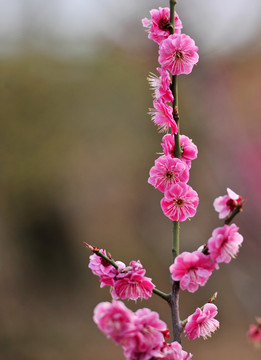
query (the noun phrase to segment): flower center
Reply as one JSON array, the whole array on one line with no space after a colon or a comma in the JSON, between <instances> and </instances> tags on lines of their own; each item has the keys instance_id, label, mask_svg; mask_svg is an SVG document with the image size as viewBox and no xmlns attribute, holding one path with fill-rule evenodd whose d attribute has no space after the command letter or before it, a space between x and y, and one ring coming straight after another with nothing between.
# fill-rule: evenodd
<instances>
[{"instance_id":1,"label":"flower center","mask_svg":"<svg viewBox=\"0 0 261 360\"><path fill-rule=\"evenodd\" d=\"M168 170L165 174L165 177L170 180L174 177L174 175L172 171Z\"/></svg>"},{"instance_id":2,"label":"flower center","mask_svg":"<svg viewBox=\"0 0 261 360\"><path fill-rule=\"evenodd\" d=\"M179 199L176 200L176 205L181 206L184 204L184 200L179 198Z\"/></svg>"},{"instance_id":3,"label":"flower center","mask_svg":"<svg viewBox=\"0 0 261 360\"><path fill-rule=\"evenodd\" d=\"M181 60L183 56L182 52L178 51L175 53L175 57L179 60Z\"/></svg>"},{"instance_id":4,"label":"flower center","mask_svg":"<svg viewBox=\"0 0 261 360\"><path fill-rule=\"evenodd\" d=\"M222 242L221 246L219 247L222 247L227 243L228 239L226 237Z\"/></svg>"},{"instance_id":5,"label":"flower center","mask_svg":"<svg viewBox=\"0 0 261 360\"><path fill-rule=\"evenodd\" d=\"M170 23L168 19L167 18L167 17L160 19L158 25L159 29L162 30L168 30L170 26Z\"/></svg>"},{"instance_id":6,"label":"flower center","mask_svg":"<svg viewBox=\"0 0 261 360\"><path fill-rule=\"evenodd\" d=\"M229 199L226 203L226 204L230 209L230 211L232 211L240 204L241 198L242 197L238 197L238 199L237 200Z\"/></svg>"}]
</instances>

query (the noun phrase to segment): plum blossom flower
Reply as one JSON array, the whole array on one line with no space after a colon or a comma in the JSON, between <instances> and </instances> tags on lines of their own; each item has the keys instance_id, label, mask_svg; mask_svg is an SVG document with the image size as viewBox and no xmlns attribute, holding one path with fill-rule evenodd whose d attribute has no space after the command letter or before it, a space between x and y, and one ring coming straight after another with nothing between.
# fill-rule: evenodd
<instances>
[{"instance_id":1,"label":"plum blossom flower","mask_svg":"<svg viewBox=\"0 0 261 360\"><path fill-rule=\"evenodd\" d=\"M215 265L215 269L219 269L218 263L224 262L225 263L229 263L238 253L241 245L243 241L242 235L238 233L238 227L234 224L229 225L225 225L221 227L216 228L212 233L212 237L208 241L207 245L210 256Z\"/></svg>"},{"instance_id":2,"label":"plum blossom flower","mask_svg":"<svg viewBox=\"0 0 261 360\"><path fill-rule=\"evenodd\" d=\"M183 34L173 34L166 39L161 42L159 49L159 58L158 60L162 67L163 68L169 70L172 75L189 74L192 72L193 67L198 61L199 57L197 52L198 48L195 44L194 40L187 35Z\"/></svg>"},{"instance_id":3,"label":"plum blossom flower","mask_svg":"<svg viewBox=\"0 0 261 360\"><path fill-rule=\"evenodd\" d=\"M93 274L99 276L101 284L100 285L101 288L105 286L113 286L114 284L114 278L118 272L118 269L117 269L107 261L99 256L95 254L94 254L90 256L90 261L88 267L92 270ZM126 267L126 265L120 261L116 261L116 263L119 269L122 269ZM101 249L100 252L106 256L108 256L105 250Z\"/></svg>"},{"instance_id":4,"label":"plum blossom flower","mask_svg":"<svg viewBox=\"0 0 261 360\"><path fill-rule=\"evenodd\" d=\"M153 97L158 100L161 99L165 102L170 102L172 103L174 99L171 91L170 88L171 81L169 72L159 67L157 70L161 76L157 76L152 73L151 72L149 78L148 76L148 81L152 90L154 91Z\"/></svg>"},{"instance_id":5,"label":"plum blossom flower","mask_svg":"<svg viewBox=\"0 0 261 360\"><path fill-rule=\"evenodd\" d=\"M191 166L191 161L197 158L198 151L197 146L193 143L191 139L184 135L180 135L180 147L182 152L181 157L180 159L186 163L190 170ZM174 136L170 134L167 134L163 136L161 145L164 153L165 155L169 155L173 157L175 157L175 141Z\"/></svg>"},{"instance_id":6,"label":"plum blossom flower","mask_svg":"<svg viewBox=\"0 0 261 360\"><path fill-rule=\"evenodd\" d=\"M176 342L169 343L164 343L162 348L157 352L154 353L154 355L153 360L163 359L166 360L191 360L192 356L192 354L188 354L186 351L182 350L182 349L181 345L177 342Z\"/></svg>"},{"instance_id":7,"label":"plum blossom flower","mask_svg":"<svg viewBox=\"0 0 261 360\"><path fill-rule=\"evenodd\" d=\"M173 158L170 156L166 156L164 155L159 157L159 158L155 160L155 165L151 169L149 174L150 176L148 182L160 191L164 192L170 188L174 184L178 182L182 182L186 183L189 178L189 171L187 165L177 158Z\"/></svg>"},{"instance_id":8,"label":"plum blossom flower","mask_svg":"<svg viewBox=\"0 0 261 360\"><path fill-rule=\"evenodd\" d=\"M184 221L188 218L193 217L196 213L197 208L199 201L197 192L193 190L190 186L184 183L180 182L173 185L164 193L164 197L161 201L161 207L164 215L174 221Z\"/></svg>"},{"instance_id":9,"label":"plum blossom flower","mask_svg":"<svg viewBox=\"0 0 261 360\"><path fill-rule=\"evenodd\" d=\"M211 303L204 304L203 311L199 308L196 309L195 313L189 316L187 323L185 327L185 332L187 336L191 341L202 336L205 340L207 337L211 337L211 333L215 332L219 325L219 321L213 318L218 314L217 306Z\"/></svg>"},{"instance_id":10,"label":"plum blossom flower","mask_svg":"<svg viewBox=\"0 0 261 360\"><path fill-rule=\"evenodd\" d=\"M154 108L152 109L151 110L149 114L152 116L152 120L157 126L158 124L159 132L167 132L171 127L172 132L176 134L178 130L177 125L174 119L173 118L173 108L165 103L162 99L158 99L160 100L154 100L153 103Z\"/></svg>"},{"instance_id":11,"label":"plum blossom flower","mask_svg":"<svg viewBox=\"0 0 261 360\"><path fill-rule=\"evenodd\" d=\"M117 298L126 299L137 300L138 298L142 298L147 299L152 296L152 292L155 287L156 286L152 283L152 279L145 276L146 271L143 267L140 261L131 261L128 267L123 268L119 271L115 277L114 283L111 294L114 299L119 299Z\"/></svg>"},{"instance_id":12,"label":"plum blossom flower","mask_svg":"<svg viewBox=\"0 0 261 360\"><path fill-rule=\"evenodd\" d=\"M256 347L260 347L261 339L261 318L259 317L257 317L256 320L257 324L250 324L249 329L247 333L247 335L249 339L254 345Z\"/></svg>"},{"instance_id":13,"label":"plum blossom flower","mask_svg":"<svg viewBox=\"0 0 261 360\"><path fill-rule=\"evenodd\" d=\"M169 30L171 26L170 21L170 10L168 7L164 8L159 7L159 9L153 9L150 11L151 19L146 18L142 19L142 23L144 27L146 27L149 33L148 38L154 41L159 44L170 35L170 31ZM175 11L175 33L181 34L182 24L177 13Z\"/></svg>"},{"instance_id":14,"label":"plum blossom flower","mask_svg":"<svg viewBox=\"0 0 261 360\"><path fill-rule=\"evenodd\" d=\"M215 199L213 205L215 209L219 214L219 218L222 219L226 217L232 212L234 211L237 206L242 205L242 200L240 196L235 193L235 192L228 188L227 189L227 195L221 196Z\"/></svg>"},{"instance_id":15,"label":"plum blossom flower","mask_svg":"<svg viewBox=\"0 0 261 360\"><path fill-rule=\"evenodd\" d=\"M164 342L164 334L166 331L167 327L165 323L159 319L158 313L154 312L147 308L136 310L134 322L135 332L132 337L128 338L123 347L124 349L124 354L127 360L147 360L152 359L154 355L162 346Z\"/></svg>"},{"instance_id":16,"label":"plum blossom flower","mask_svg":"<svg viewBox=\"0 0 261 360\"><path fill-rule=\"evenodd\" d=\"M121 301L113 301L112 303L108 302L103 302L97 305L94 310L94 314L93 319L99 328L108 338L112 338L116 344L120 344L126 341L126 338L130 337L134 333L135 329L134 324L134 320L135 316L132 311L127 308Z\"/></svg>"},{"instance_id":17,"label":"plum blossom flower","mask_svg":"<svg viewBox=\"0 0 261 360\"><path fill-rule=\"evenodd\" d=\"M185 251L175 258L174 264L171 265L169 269L173 280L176 281L180 281L180 288L183 290L187 290L193 293L198 289L199 285L204 286L213 272L214 267L209 256L205 255L201 252L195 251L191 253Z\"/></svg>"}]
</instances>

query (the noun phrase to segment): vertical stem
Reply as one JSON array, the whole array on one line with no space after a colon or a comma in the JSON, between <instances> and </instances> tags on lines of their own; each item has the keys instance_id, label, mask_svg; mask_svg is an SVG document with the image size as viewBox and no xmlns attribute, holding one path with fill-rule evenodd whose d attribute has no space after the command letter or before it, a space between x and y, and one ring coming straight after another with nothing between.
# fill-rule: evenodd
<instances>
[{"instance_id":1,"label":"vertical stem","mask_svg":"<svg viewBox=\"0 0 261 360\"><path fill-rule=\"evenodd\" d=\"M170 0L170 22L172 26L171 33L172 35L175 31L175 8L177 1L178 0Z\"/></svg>"},{"instance_id":2,"label":"vertical stem","mask_svg":"<svg viewBox=\"0 0 261 360\"><path fill-rule=\"evenodd\" d=\"M172 323L173 329L173 340L181 343L181 332L182 328L180 320L179 309L179 282L171 280L171 292L169 300L169 304L171 308ZM181 157L181 153L179 137L180 130L179 129L178 99L178 79L176 74L172 78L172 82L171 89L174 98L173 107L173 117L177 124L178 130L177 134L174 135L175 139L175 157L179 158ZM173 262L179 254L179 222L174 220L173 225L173 250L172 248ZM171 25L170 32L173 35L175 31L175 10L176 0L170 0L170 21Z\"/></svg>"},{"instance_id":3,"label":"vertical stem","mask_svg":"<svg viewBox=\"0 0 261 360\"><path fill-rule=\"evenodd\" d=\"M174 98L173 105L173 115L175 120L177 124L178 130L177 134L174 135L175 139L175 157L180 158L181 156L180 141L179 137L180 131L179 127L178 100L178 79L177 75L173 75L172 78L171 90ZM173 261L175 258L179 253L179 222L175 221L173 223ZM175 29L175 6L177 1L175 0L170 0L170 24L171 22L170 33L174 35Z\"/></svg>"},{"instance_id":4,"label":"vertical stem","mask_svg":"<svg viewBox=\"0 0 261 360\"><path fill-rule=\"evenodd\" d=\"M181 337L182 327L179 314L179 282L175 281L172 280L172 284L170 297L169 300L169 304L171 308L171 312L173 331L173 341L176 341L181 344Z\"/></svg>"},{"instance_id":5,"label":"vertical stem","mask_svg":"<svg viewBox=\"0 0 261 360\"><path fill-rule=\"evenodd\" d=\"M179 221L173 221L173 250L172 248L173 262L175 259L179 254Z\"/></svg>"},{"instance_id":6,"label":"vertical stem","mask_svg":"<svg viewBox=\"0 0 261 360\"><path fill-rule=\"evenodd\" d=\"M179 116L178 107L178 76L176 75L175 74L172 78L172 92L174 97L173 108L173 112L174 120L176 121L177 127L178 129L177 134L174 135L175 139L175 157L179 158L179 160L181 156L180 139L179 140L180 132Z\"/></svg>"},{"instance_id":7,"label":"vertical stem","mask_svg":"<svg viewBox=\"0 0 261 360\"><path fill-rule=\"evenodd\" d=\"M177 342L181 343L181 337L182 327L180 319L179 310L179 288L180 290L179 282L172 279L171 280L171 291L169 299L169 304L171 308L171 313L173 332L173 341L177 341ZM173 260L179 253L179 222L174 220L173 225L173 250L172 248L173 256Z\"/></svg>"}]
</instances>

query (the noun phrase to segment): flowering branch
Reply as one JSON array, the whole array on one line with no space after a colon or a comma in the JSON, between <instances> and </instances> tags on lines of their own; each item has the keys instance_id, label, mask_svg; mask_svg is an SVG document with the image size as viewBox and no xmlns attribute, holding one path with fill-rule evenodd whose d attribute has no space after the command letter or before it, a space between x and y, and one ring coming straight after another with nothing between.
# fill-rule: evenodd
<instances>
[{"instance_id":1,"label":"flowering branch","mask_svg":"<svg viewBox=\"0 0 261 360\"><path fill-rule=\"evenodd\" d=\"M218 294L218 292L215 292L211 298L209 299L208 303L212 304L216 299ZM182 330L183 330L188 321L189 317L185 319L186 320L181 321ZM203 310L205 305L204 305L199 309Z\"/></svg>"},{"instance_id":2,"label":"flowering branch","mask_svg":"<svg viewBox=\"0 0 261 360\"><path fill-rule=\"evenodd\" d=\"M225 199L226 203L226 207L228 203L229 205L229 209L230 211L226 217L224 223L224 225L229 225L236 215L243 211L243 206L246 201L246 199L241 200L241 196L240 198L236 193L237 198L236 203L233 203L231 208L231 199L234 202L236 201L228 197L228 195L226 195L222 197L217 198L214 203L215 205L217 201L217 200L221 198L222 198L223 202ZM206 255L209 255L209 249L207 244L206 243L203 247L202 253ZM220 211L219 208L216 207L216 211ZM229 188L230 192L232 191ZM229 198L229 200L226 199ZM222 209L223 211L225 210L223 209Z\"/></svg>"},{"instance_id":3,"label":"flowering branch","mask_svg":"<svg viewBox=\"0 0 261 360\"><path fill-rule=\"evenodd\" d=\"M116 263L111 257L110 253L109 252L107 257L98 247L96 247L91 245L85 242L84 241L84 245L92 252L103 259L104 260L109 264L113 266L114 268L118 270L119 268L119 267ZM158 289L155 288L151 291L166 301L169 301L170 294L167 294Z\"/></svg>"},{"instance_id":4,"label":"flowering branch","mask_svg":"<svg viewBox=\"0 0 261 360\"><path fill-rule=\"evenodd\" d=\"M101 287L110 286L113 303L104 302L95 307L94 320L100 329L117 344L122 346L126 360L141 359L177 359L190 360L192 355L181 349L181 334L183 330L190 341L200 337L207 338L219 327L219 322L215 317L218 313L217 305L213 304L217 296L216 292L208 302L183 321L180 320L179 309L179 294L181 289L193 293L206 284L215 269L219 269L219 263L228 263L238 254L243 238L235 224L228 225L241 210L245 200L228 188L227 195L217 197L213 205L220 219L224 219L224 225L213 230L212 235L204 246L193 252L184 252L179 255L179 224L195 215L199 201L198 194L187 184L192 160L196 159L198 151L196 145L186 136L180 134L178 103L178 75L190 74L199 57L194 40L182 32L182 23L175 11L177 0L169 0L170 8L151 9L150 13L151 17L142 19L143 26L147 29L149 38L159 44L159 56L158 60L160 65L157 69L159 76L150 73L148 80L153 93L153 107L149 113L159 132L165 133L161 144L164 154L155 160L155 165L150 169L148 182L164 195L160 203L163 212L173 223L173 243L172 249L173 263L169 268L171 276L171 292L167 294L155 288L151 278L145 276L146 272L139 260L130 262L127 266L122 261L114 261L108 252L84 243L94 253L90 257L89 267L94 275L99 276ZM131 312L119 299L148 299L153 293L167 301L170 307L174 342L166 343L169 332L165 323L160 320L158 314L146 308Z\"/></svg>"}]
</instances>

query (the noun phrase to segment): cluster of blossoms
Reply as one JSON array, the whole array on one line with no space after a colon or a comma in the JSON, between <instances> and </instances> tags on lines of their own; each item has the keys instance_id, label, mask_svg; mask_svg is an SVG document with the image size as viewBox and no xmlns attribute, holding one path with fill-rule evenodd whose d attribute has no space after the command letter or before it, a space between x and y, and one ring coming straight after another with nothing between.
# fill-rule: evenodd
<instances>
[{"instance_id":1,"label":"cluster of blossoms","mask_svg":"<svg viewBox=\"0 0 261 360\"><path fill-rule=\"evenodd\" d=\"M173 221L185 221L186 219L195 215L199 200L196 192L187 183L189 179L189 170L191 166L191 161L196 159L198 151L196 145L185 135L180 136L180 146L182 154L180 158L176 156L175 141L175 136L178 132L178 126L175 120L175 109L173 105L174 98L171 89L172 82L171 75L189 74L198 60L197 48L193 40L187 35L181 33L182 24L176 12L175 15L175 29L174 34L171 33L170 14L169 8L159 8L158 10L154 9L150 11L151 19L146 18L142 20L143 26L147 28L149 34L148 38L159 44L159 57L158 61L161 66L157 68L159 76L152 74L148 78L150 86L153 91L153 108L150 112L153 122L157 125L160 132L168 133L163 136L162 143L163 155L158 158L150 171L148 182L165 195L160 203L164 214Z\"/></svg>"},{"instance_id":2,"label":"cluster of blossoms","mask_svg":"<svg viewBox=\"0 0 261 360\"><path fill-rule=\"evenodd\" d=\"M94 248L87 244L86 245L95 253L90 256L89 268L92 270L93 274L99 276L100 280L100 287L109 286L111 287L111 294L113 299L127 299L136 300L139 298L147 299L150 297L155 286L152 282L151 278L145 276L146 271L143 267L140 261L131 261L128 267L123 262L119 261L113 262L114 266L110 261L110 259L107 255L105 250ZM97 255L97 253L105 256L103 257Z\"/></svg>"},{"instance_id":3,"label":"cluster of blossoms","mask_svg":"<svg viewBox=\"0 0 261 360\"><path fill-rule=\"evenodd\" d=\"M159 56L158 60L160 65L157 69L159 75L150 74L148 79L153 93L153 108L150 112L153 121L158 127L159 131L165 133L161 143L163 154L156 159L154 165L150 170L148 182L163 194L161 205L164 215L175 222L187 220L195 215L199 201L198 194L188 185L191 162L197 158L197 147L190 138L184 135L179 135L179 127L177 123L179 116L173 92L174 76L191 73L193 67L198 61L197 47L192 39L187 35L181 33L182 23L175 12L175 27L170 24L170 8L161 8L150 10L151 19L145 18L141 21L148 31L148 37L159 45ZM126 360L190 360L193 356L185 352L177 341L170 343L165 342L169 332L165 323L159 319L158 314L146 308L131 312L119 299L148 299L155 292L169 302L172 294L165 294L155 288L151 278L145 277L146 271L139 261L131 261L127 267L122 261L114 261L109 253L86 244L93 253L90 257L89 269L100 278L100 287L110 286L113 303L105 302L98 304L94 311L94 321L102 332L123 348ZM229 225L235 214L241 210L244 200L229 188L226 195L218 197L214 202L214 208L219 214L219 219L225 219L225 224L215 229L206 244L193 252L184 252L177 256L169 269L173 283L178 282L179 287L192 293L198 290L199 286L204 286L215 269L219 269L219 263L228 263L236 256L243 241L243 237L238 232L238 227L234 224ZM219 321L215 318L218 312L217 306L212 303L216 295L179 325L190 341L200 337L207 338L219 327ZM249 330L252 338L261 339L260 326Z\"/></svg>"},{"instance_id":4,"label":"cluster of blossoms","mask_svg":"<svg viewBox=\"0 0 261 360\"><path fill-rule=\"evenodd\" d=\"M238 253L243 240L242 235L238 233L238 227L234 224L229 225L226 224L213 230L212 235L208 240L206 245L193 252L184 252L177 256L174 262L170 267L170 271L173 281L180 281L180 288L183 290L187 290L192 293L198 290L199 286L204 286L210 277L214 269L219 269L219 263L229 263L233 257L234 259ZM219 213L219 218L221 212L224 212L224 207L222 206L217 207L216 204L222 202L225 197L226 202L230 202L231 199L228 195L217 197L214 202L214 207ZM237 206L241 209L242 203L241 198L236 194L238 200L237 205L226 212L226 216L231 215ZM234 192L228 188L228 192L234 197Z\"/></svg>"},{"instance_id":5,"label":"cluster of blossoms","mask_svg":"<svg viewBox=\"0 0 261 360\"><path fill-rule=\"evenodd\" d=\"M134 312L129 309L120 301L115 301L111 302L104 302L97 305L94 311L94 321L102 332L109 338L110 338L117 344L122 346L126 360L154 360L158 359L179 360L187 360L191 359L191 354L188 355L182 348L180 344L176 342L169 344L165 343L165 338L169 337L169 332L165 323L159 319L159 315L147 308L140 309Z\"/></svg>"},{"instance_id":6,"label":"cluster of blossoms","mask_svg":"<svg viewBox=\"0 0 261 360\"><path fill-rule=\"evenodd\" d=\"M100 276L100 287L110 286L113 303L100 303L94 310L94 321L103 332L117 344L122 346L126 359L135 360L159 359L174 360L189 360L192 356L183 350L178 342L165 343L168 333L166 324L160 320L158 314L148 309L140 309L134 313L121 302L116 300L120 298L135 300L139 298L147 299L151 296L155 286L150 278L145 276L146 271L139 261L131 261L128 267L123 262L111 260L111 256L104 251L86 244L94 252L90 257L89 267L95 275ZM194 292L206 284L214 269L218 269L221 262L229 263L237 254L244 238L238 232L238 228L235 224L225 225L215 229L206 245L193 252L184 252L175 258L174 262L170 267L170 271L173 281L179 281L181 289ZM219 321L215 319L219 309L210 301L201 308L197 308L195 312L184 321L184 332L190 341L200 337L207 338L219 327ZM257 343L261 340L261 328L259 323L257 326L251 325L248 335L251 340ZM214 207L220 213L224 208L216 208L217 201L228 195L218 197L214 202ZM231 216L235 208L231 208L227 216ZM236 206L243 206L241 199ZM236 194L230 190L229 194ZM181 182L178 186L182 186Z\"/></svg>"}]
</instances>

